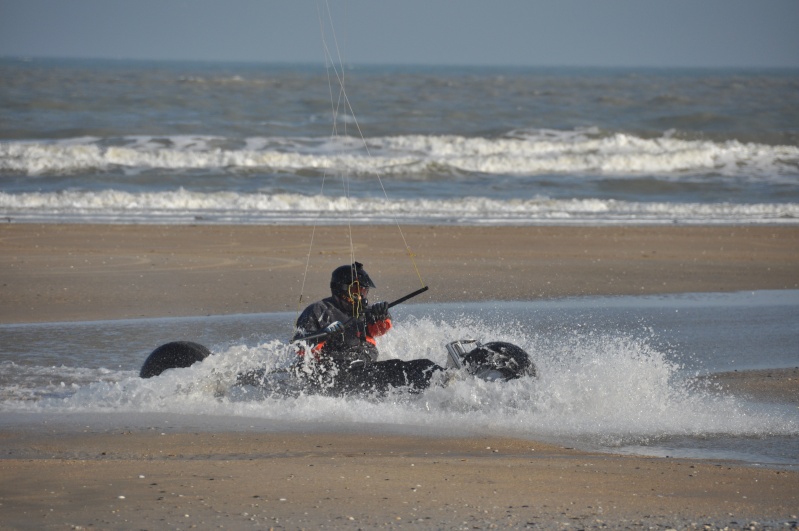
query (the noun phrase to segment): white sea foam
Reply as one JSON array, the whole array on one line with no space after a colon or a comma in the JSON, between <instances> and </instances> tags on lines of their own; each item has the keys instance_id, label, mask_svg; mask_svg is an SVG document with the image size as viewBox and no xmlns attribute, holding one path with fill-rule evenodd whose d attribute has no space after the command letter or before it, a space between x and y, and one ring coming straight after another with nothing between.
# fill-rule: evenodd
<instances>
[{"instance_id":1,"label":"white sea foam","mask_svg":"<svg viewBox=\"0 0 799 531\"><path fill-rule=\"evenodd\" d=\"M537 223L795 223L799 216L797 203L770 203L777 189L794 190L799 182L799 147L680 139L668 135L652 139L588 129L576 131L516 131L494 138L456 136L411 135L371 138L364 147L362 140L350 137L323 138L253 137L237 140L214 136L136 136L107 139L85 137L62 140L0 143L0 172L30 176L13 192L0 192L0 216L18 221L110 222L323 223L429 223L514 224ZM321 181L312 177L336 172L356 176L385 175L401 193L387 201L366 197L351 201L342 196L316 195ZM596 197L551 198L540 194L555 185L561 195L568 189L578 190L587 182L596 192ZM705 198L737 196L746 200L710 203ZM36 176L56 176L55 185ZM76 175L63 186L61 176ZM524 193L527 186L539 191Z\"/></svg>"},{"instance_id":2,"label":"white sea foam","mask_svg":"<svg viewBox=\"0 0 799 531\"><path fill-rule=\"evenodd\" d=\"M356 201L337 196L224 192L202 193L181 189L175 191L134 193L115 190L95 192L70 191L47 193L36 192L13 194L0 192L0 215L11 221L143 223L228 223L241 224L270 222L279 223L392 223L397 220L407 223L519 224L570 223L612 224L617 223L799 223L799 203L756 204L714 203L629 202L610 199L552 199L544 197L504 200L481 197L467 197L451 199L403 199L388 201L384 199L360 198Z\"/></svg>"},{"instance_id":3,"label":"white sea foam","mask_svg":"<svg viewBox=\"0 0 799 531\"><path fill-rule=\"evenodd\" d=\"M414 135L368 139L368 153L360 140L345 137L323 141L307 138L250 138L234 143L218 137L127 137L110 141L93 138L84 138L52 141L0 142L0 171L33 175L121 170L142 171L155 169L176 170L237 170L260 169L293 173L306 170L351 172L355 174L378 173L401 176L418 176L453 173L476 173L523 176L549 174L652 175L714 174L762 179L788 175L794 179L799 175L799 147L762 145L735 141L684 140L668 137L645 139L622 133L603 135L593 130L572 132L541 131L512 133L498 138Z\"/></svg>"},{"instance_id":4,"label":"white sea foam","mask_svg":"<svg viewBox=\"0 0 799 531\"><path fill-rule=\"evenodd\" d=\"M278 421L319 427L355 424L362 430L399 426L409 429L420 426L435 433L486 433L548 439L575 438L586 443L608 446L647 442L650 438L728 434L736 436L799 435L799 425L795 416L763 411L732 395L701 387L647 340L620 333L597 333L577 330L567 335L529 334L510 323L497 324L477 319L441 320L411 317L398 323L393 333L378 340L383 357L409 359L424 357L445 364L444 343L462 337L509 341L532 353L541 377L502 383L492 383L465 377L430 389L418 396L399 392L387 399L365 398L341 398L307 395L290 398L231 388L238 372L257 367L271 368L288 364L294 358L284 342L272 340L251 346L236 344L221 347L202 363L143 381L130 371L106 371L101 374L85 369L12 367L16 372L16 387L8 386L0 400L0 411L38 413L166 413L248 418L250 422Z\"/></svg>"}]
</instances>

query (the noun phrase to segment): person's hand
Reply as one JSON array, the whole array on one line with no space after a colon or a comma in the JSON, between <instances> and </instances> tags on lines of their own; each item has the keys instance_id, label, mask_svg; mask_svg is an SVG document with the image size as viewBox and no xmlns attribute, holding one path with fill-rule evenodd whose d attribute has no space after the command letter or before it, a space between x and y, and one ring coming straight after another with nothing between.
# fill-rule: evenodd
<instances>
[{"instance_id":1,"label":"person's hand","mask_svg":"<svg viewBox=\"0 0 799 531\"><path fill-rule=\"evenodd\" d=\"M381 321L385 320L389 318L389 306L388 302L382 301L384 302L379 302L371 306L368 311L369 320L374 323L375 322Z\"/></svg>"},{"instance_id":2,"label":"person's hand","mask_svg":"<svg viewBox=\"0 0 799 531\"><path fill-rule=\"evenodd\" d=\"M335 321L323 329L323 332L330 334L338 332L343 331L345 327L344 324L339 321Z\"/></svg>"}]
</instances>

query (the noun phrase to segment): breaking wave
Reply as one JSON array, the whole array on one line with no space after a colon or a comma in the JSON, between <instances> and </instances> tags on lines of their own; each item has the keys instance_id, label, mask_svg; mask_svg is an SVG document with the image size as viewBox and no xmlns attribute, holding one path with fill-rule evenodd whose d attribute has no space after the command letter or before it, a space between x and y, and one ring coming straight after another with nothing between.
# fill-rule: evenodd
<instances>
[{"instance_id":1,"label":"breaking wave","mask_svg":"<svg viewBox=\"0 0 799 531\"><path fill-rule=\"evenodd\" d=\"M359 198L356 202L344 197L317 195L224 192L204 193L180 189L175 191L134 193L115 190L92 191L36 192L13 194L0 192L0 213L11 221L137 223L224 223L241 224L274 223L366 223L381 224L399 221L405 223L528 224L551 223L587 223L600 224L631 223L799 223L799 203L754 204L718 203L634 202L609 199L555 199L544 197L505 200L482 197L466 197L450 199L398 199L390 201L374 198Z\"/></svg>"},{"instance_id":2,"label":"breaking wave","mask_svg":"<svg viewBox=\"0 0 799 531\"><path fill-rule=\"evenodd\" d=\"M712 174L756 179L790 177L794 183L799 173L799 147L767 145L735 141L685 140L667 134L659 138L642 138L623 133L604 134L594 129L575 131L514 131L498 138L420 135L389 136L368 139L366 149L360 140L344 137L323 140L310 138L253 138L234 140L221 137L162 137L78 138L50 141L17 141L0 143L0 171L32 176L69 173L114 172L139 172L153 170L201 170L235 172L254 170L291 173L306 172L350 172L356 175L378 173L407 178L468 173L526 176L548 174L655 175Z\"/></svg>"}]
</instances>

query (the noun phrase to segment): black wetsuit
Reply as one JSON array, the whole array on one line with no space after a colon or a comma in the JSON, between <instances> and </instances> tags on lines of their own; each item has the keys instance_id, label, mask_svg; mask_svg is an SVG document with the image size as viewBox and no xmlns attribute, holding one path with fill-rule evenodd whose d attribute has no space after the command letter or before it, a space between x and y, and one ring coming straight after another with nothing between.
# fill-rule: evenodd
<instances>
[{"instance_id":1,"label":"black wetsuit","mask_svg":"<svg viewBox=\"0 0 799 531\"><path fill-rule=\"evenodd\" d=\"M338 297L328 297L307 307L298 318L294 340L321 331L334 322L338 321L344 324L344 329L317 341L310 354L303 352L303 358L297 365L298 374L307 379L310 387L317 387L316 391L337 394L356 392L375 392L382 395L391 388L403 387L417 392L428 387L433 374L444 369L428 359L405 361L397 359L378 361L379 354L374 338L387 332L392 326L390 315L378 320L370 318L369 305L362 308L360 316L354 317L352 305Z\"/></svg>"}]
</instances>

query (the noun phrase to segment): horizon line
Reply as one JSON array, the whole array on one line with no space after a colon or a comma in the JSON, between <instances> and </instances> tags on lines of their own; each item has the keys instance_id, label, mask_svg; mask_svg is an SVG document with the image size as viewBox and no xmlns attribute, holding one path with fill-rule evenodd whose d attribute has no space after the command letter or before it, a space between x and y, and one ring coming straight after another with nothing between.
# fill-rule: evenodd
<instances>
[{"instance_id":1,"label":"horizon line","mask_svg":"<svg viewBox=\"0 0 799 531\"><path fill-rule=\"evenodd\" d=\"M534 64L512 63L476 63L454 62L450 63L400 62L347 61L343 66L350 69L361 68L431 68L454 69L458 68L547 69L592 69L645 70L799 70L799 65L743 65L725 64L703 65L671 64L655 65L633 64L589 64L567 63L540 63ZM0 54L0 60L25 62L42 61L106 61L110 62L171 63L226 64L275 66L288 67L328 67L330 62L303 60L281 60L178 58L113 57L93 56L68 56L25 54Z\"/></svg>"}]
</instances>

